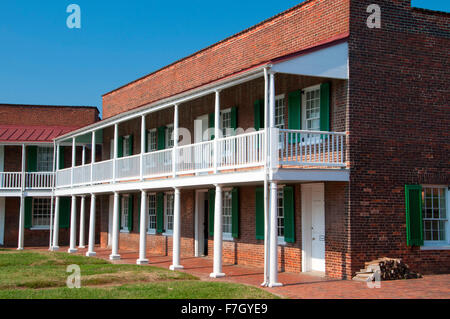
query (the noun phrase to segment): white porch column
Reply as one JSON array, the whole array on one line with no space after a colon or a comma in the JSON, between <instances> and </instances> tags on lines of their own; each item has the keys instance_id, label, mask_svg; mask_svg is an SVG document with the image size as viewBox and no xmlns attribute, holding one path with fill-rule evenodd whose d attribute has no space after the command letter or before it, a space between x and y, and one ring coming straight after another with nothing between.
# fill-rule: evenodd
<instances>
[{"instance_id":1,"label":"white porch column","mask_svg":"<svg viewBox=\"0 0 450 319\"><path fill-rule=\"evenodd\" d=\"M81 197L80 217L80 224L79 243L79 248L85 248L85 203L86 199L84 195L82 196Z\"/></svg>"},{"instance_id":2,"label":"white porch column","mask_svg":"<svg viewBox=\"0 0 450 319\"><path fill-rule=\"evenodd\" d=\"M270 194L271 198L270 205L271 203L270 212L270 264L269 283L269 287L275 287L282 286L282 284L278 282L278 236L277 227L278 223L277 218L277 199L278 191L276 182L270 182Z\"/></svg>"},{"instance_id":3,"label":"white porch column","mask_svg":"<svg viewBox=\"0 0 450 319\"><path fill-rule=\"evenodd\" d=\"M112 241L112 252L110 256L109 255L110 260L116 260L120 259L120 256L118 252L119 244L119 193L115 192L114 193L114 199L113 216L113 220Z\"/></svg>"},{"instance_id":4,"label":"white porch column","mask_svg":"<svg viewBox=\"0 0 450 319\"><path fill-rule=\"evenodd\" d=\"M20 199L20 203L19 222L19 227L18 242L18 246L17 250L23 250L24 246L24 233L25 213L25 198L23 194L22 195Z\"/></svg>"},{"instance_id":5,"label":"white porch column","mask_svg":"<svg viewBox=\"0 0 450 319\"><path fill-rule=\"evenodd\" d=\"M216 185L215 198L214 226L214 244L213 267L213 273L210 274L210 277L215 278L223 277L226 275L222 271L222 188L220 185Z\"/></svg>"},{"instance_id":6,"label":"white porch column","mask_svg":"<svg viewBox=\"0 0 450 319\"><path fill-rule=\"evenodd\" d=\"M91 184L93 181L93 175L94 167L96 152L96 140L95 142L96 136L96 131L92 131L91 151L91 167L90 178Z\"/></svg>"},{"instance_id":7,"label":"white porch column","mask_svg":"<svg viewBox=\"0 0 450 319\"><path fill-rule=\"evenodd\" d=\"M54 215L53 234L53 240L51 249L52 251L56 251L59 250L59 212L60 202L60 198L61 197L57 196L55 198L55 211Z\"/></svg>"},{"instance_id":8,"label":"white porch column","mask_svg":"<svg viewBox=\"0 0 450 319\"><path fill-rule=\"evenodd\" d=\"M96 195L91 193L90 212L89 232L89 236L88 251L86 252L86 256L95 256L96 252L94 251L95 241L95 230L96 210Z\"/></svg>"},{"instance_id":9,"label":"white porch column","mask_svg":"<svg viewBox=\"0 0 450 319\"><path fill-rule=\"evenodd\" d=\"M74 136L72 139L72 160L71 177L71 186L73 186L74 174L74 168L76 165L76 139Z\"/></svg>"},{"instance_id":10,"label":"white porch column","mask_svg":"<svg viewBox=\"0 0 450 319\"><path fill-rule=\"evenodd\" d=\"M265 150L264 159L264 168L265 172L264 181L264 280L261 286L267 286L269 282L269 219L269 204L268 183L268 179L269 151L269 135L268 137L269 128L269 96L268 98L269 91L269 79L268 70L266 67L264 70L264 132L265 130L264 139Z\"/></svg>"},{"instance_id":11,"label":"white porch column","mask_svg":"<svg viewBox=\"0 0 450 319\"><path fill-rule=\"evenodd\" d=\"M173 261L170 267L171 270L181 269L184 268L180 263L180 250L181 228L181 216L180 193L180 189L175 187L174 198L174 214L173 237Z\"/></svg>"},{"instance_id":12,"label":"white porch column","mask_svg":"<svg viewBox=\"0 0 450 319\"><path fill-rule=\"evenodd\" d=\"M114 142L113 163L113 182L115 182L116 176L117 163L118 153L118 124L115 124L114 127Z\"/></svg>"},{"instance_id":13,"label":"white porch column","mask_svg":"<svg viewBox=\"0 0 450 319\"><path fill-rule=\"evenodd\" d=\"M143 189L141 192L141 196L140 219L140 236L139 255L139 259L135 262L139 265L148 264L148 260L146 257L146 245L147 225L148 221L147 216L148 216L147 207L147 194Z\"/></svg>"},{"instance_id":14,"label":"white porch column","mask_svg":"<svg viewBox=\"0 0 450 319\"><path fill-rule=\"evenodd\" d=\"M142 115L141 118L141 141L140 146L141 144L140 161L140 180L143 181L144 167L143 155L145 152L146 144L145 146L146 135L146 119L145 115Z\"/></svg>"},{"instance_id":15,"label":"white porch column","mask_svg":"<svg viewBox=\"0 0 450 319\"><path fill-rule=\"evenodd\" d=\"M179 134L179 121L178 108L178 104L174 104L174 127L173 131L174 137L174 141L172 157L172 167L173 177L176 177L176 173L177 155L178 140Z\"/></svg>"},{"instance_id":16,"label":"white porch column","mask_svg":"<svg viewBox=\"0 0 450 319\"><path fill-rule=\"evenodd\" d=\"M77 252L76 245L76 196L72 195L71 202L71 211L70 230L70 246L68 250L69 253L73 253Z\"/></svg>"},{"instance_id":17,"label":"white porch column","mask_svg":"<svg viewBox=\"0 0 450 319\"><path fill-rule=\"evenodd\" d=\"M217 140L220 136L220 91L218 90L216 91L215 92L215 111L214 116L215 114L214 121L214 143L213 141L214 149L214 173L217 173L218 169L219 157L219 153L218 142Z\"/></svg>"}]
</instances>

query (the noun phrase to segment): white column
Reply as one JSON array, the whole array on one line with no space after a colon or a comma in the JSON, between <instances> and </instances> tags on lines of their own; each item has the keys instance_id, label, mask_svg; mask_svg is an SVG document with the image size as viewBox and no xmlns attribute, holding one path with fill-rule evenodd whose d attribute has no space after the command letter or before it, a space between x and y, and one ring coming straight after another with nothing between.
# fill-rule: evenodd
<instances>
[{"instance_id":1,"label":"white column","mask_svg":"<svg viewBox=\"0 0 450 319\"><path fill-rule=\"evenodd\" d=\"M273 72L269 72L269 125L271 128L275 127L275 75Z\"/></svg>"},{"instance_id":2,"label":"white column","mask_svg":"<svg viewBox=\"0 0 450 319\"><path fill-rule=\"evenodd\" d=\"M178 108L178 104L174 104L174 128L173 132L174 136L174 143L172 157L172 165L173 177L176 177L176 173L177 155L178 140L179 134L179 123Z\"/></svg>"},{"instance_id":3,"label":"white column","mask_svg":"<svg viewBox=\"0 0 450 319\"><path fill-rule=\"evenodd\" d=\"M270 205L271 203L270 212L270 264L269 283L269 287L275 287L282 286L282 284L278 282L278 236L277 227L278 223L277 218L277 196L278 194L277 183L271 181L270 186L270 192L271 198Z\"/></svg>"},{"instance_id":4,"label":"white column","mask_svg":"<svg viewBox=\"0 0 450 319\"><path fill-rule=\"evenodd\" d=\"M94 251L95 241L95 230L96 210L96 195L91 193L90 212L89 232L89 236L88 251L86 252L86 256L95 256L96 252Z\"/></svg>"},{"instance_id":5,"label":"white column","mask_svg":"<svg viewBox=\"0 0 450 319\"><path fill-rule=\"evenodd\" d=\"M80 217L80 224L79 243L79 248L85 248L85 203L86 199L84 195L81 198Z\"/></svg>"},{"instance_id":6,"label":"white column","mask_svg":"<svg viewBox=\"0 0 450 319\"><path fill-rule=\"evenodd\" d=\"M82 165L85 165L86 157L86 147L84 144L82 147Z\"/></svg>"},{"instance_id":7,"label":"white column","mask_svg":"<svg viewBox=\"0 0 450 319\"><path fill-rule=\"evenodd\" d=\"M220 137L220 91L216 90L218 91L215 91L215 113L214 124L214 143L213 141L214 149L214 173L217 173L218 169L219 157L219 147L217 139Z\"/></svg>"},{"instance_id":8,"label":"white column","mask_svg":"<svg viewBox=\"0 0 450 319\"><path fill-rule=\"evenodd\" d=\"M96 131L92 131L91 151L91 169L90 176L91 184L93 181L93 175L94 167L96 152L96 140L95 142L96 136Z\"/></svg>"},{"instance_id":9,"label":"white column","mask_svg":"<svg viewBox=\"0 0 450 319\"><path fill-rule=\"evenodd\" d=\"M112 241L112 252L110 256L109 255L110 260L116 260L120 259L120 256L118 252L119 244L119 193L115 192L114 193L114 199L113 216L113 220Z\"/></svg>"},{"instance_id":10,"label":"white column","mask_svg":"<svg viewBox=\"0 0 450 319\"><path fill-rule=\"evenodd\" d=\"M22 195L20 199L20 203L19 222L19 227L18 242L18 246L17 250L23 250L24 246L24 232L25 212L25 198L23 194Z\"/></svg>"},{"instance_id":11,"label":"white column","mask_svg":"<svg viewBox=\"0 0 450 319\"><path fill-rule=\"evenodd\" d=\"M59 165L60 159L60 147L59 143L56 143L56 162L54 166L56 167L56 171L60 169Z\"/></svg>"},{"instance_id":12,"label":"white column","mask_svg":"<svg viewBox=\"0 0 450 319\"><path fill-rule=\"evenodd\" d=\"M268 134L269 118L269 104L268 106L269 101L268 97L269 91L269 79L268 70L266 67L264 70L264 132L265 130L264 137L265 152L264 157L264 168L265 172L264 181L264 280L261 286L267 286L269 282L269 241L269 206L268 183L268 170L269 156L268 158L269 150Z\"/></svg>"},{"instance_id":13,"label":"white column","mask_svg":"<svg viewBox=\"0 0 450 319\"><path fill-rule=\"evenodd\" d=\"M116 176L117 163L116 163L118 156L118 124L115 124L114 127L114 143L113 162L113 182L115 182Z\"/></svg>"},{"instance_id":14,"label":"white column","mask_svg":"<svg viewBox=\"0 0 450 319\"><path fill-rule=\"evenodd\" d=\"M76 245L76 196L72 196L71 203L71 211L70 230L70 246L68 250L69 253L73 253L77 252Z\"/></svg>"},{"instance_id":15,"label":"white column","mask_svg":"<svg viewBox=\"0 0 450 319\"><path fill-rule=\"evenodd\" d=\"M181 216L180 193L180 189L175 187L174 198L174 214L173 237L173 261L170 267L171 270L181 269L184 268L180 263L180 251L181 229Z\"/></svg>"},{"instance_id":16,"label":"white column","mask_svg":"<svg viewBox=\"0 0 450 319\"><path fill-rule=\"evenodd\" d=\"M146 131L146 120L145 115L142 115L141 120L141 143L140 162L140 180L143 181L144 166L143 155L145 152L145 147L146 147L145 143L146 137L145 139Z\"/></svg>"},{"instance_id":17,"label":"white column","mask_svg":"<svg viewBox=\"0 0 450 319\"><path fill-rule=\"evenodd\" d=\"M76 165L76 137L72 138L72 160L71 177L71 186L73 186L74 168Z\"/></svg>"},{"instance_id":18,"label":"white column","mask_svg":"<svg viewBox=\"0 0 450 319\"><path fill-rule=\"evenodd\" d=\"M139 265L148 264L148 260L146 257L146 253L147 225L148 221L147 216L148 218L147 205L147 195L146 193L143 189L141 192L141 196L140 219L140 236L139 255L139 259L135 262Z\"/></svg>"},{"instance_id":19,"label":"white column","mask_svg":"<svg viewBox=\"0 0 450 319\"><path fill-rule=\"evenodd\" d=\"M212 272L209 277L216 278L222 277L226 275L222 271L222 188L220 185L216 185L215 198L214 226L214 244L213 267L213 274Z\"/></svg>"},{"instance_id":20,"label":"white column","mask_svg":"<svg viewBox=\"0 0 450 319\"><path fill-rule=\"evenodd\" d=\"M23 193L25 186L25 181L26 173L25 175L26 167L26 149L25 144L22 144L22 148L21 169L22 174L21 175L21 189Z\"/></svg>"},{"instance_id":21,"label":"white column","mask_svg":"<svg viewBox=\"0 0 450 319\"><path fill-rule=\"evenodd\" d=\"M59 212L60 202L60 198L61 197L57 196L55 198L55 211L54 215L53 234L53 241L51 249L52 251L56 251L59 250Z\"/></svg>"}]
</instances>

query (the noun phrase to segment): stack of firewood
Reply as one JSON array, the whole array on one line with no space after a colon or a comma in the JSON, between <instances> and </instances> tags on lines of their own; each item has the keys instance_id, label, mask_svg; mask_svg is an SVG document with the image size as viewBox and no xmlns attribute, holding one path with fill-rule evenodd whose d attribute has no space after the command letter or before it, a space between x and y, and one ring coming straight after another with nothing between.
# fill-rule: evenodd
<instances>
[{"instance_id":1,"label":"stack of firewood","mask_svg":"<svg viewBox=\"0 0 450 319\"><path fill-rule=\"evenodd\" d=\"M411 272L408 265L401 261L401 259L383 257L379 259L368 262L365 263L365 269L361 269L361 272L356 272L356 276L352 280L363 281L374 281L376 278L376 273L379 272L380 280L389 280L406 279L421 278L422 274Z\"/></svg>"}]
</instances>

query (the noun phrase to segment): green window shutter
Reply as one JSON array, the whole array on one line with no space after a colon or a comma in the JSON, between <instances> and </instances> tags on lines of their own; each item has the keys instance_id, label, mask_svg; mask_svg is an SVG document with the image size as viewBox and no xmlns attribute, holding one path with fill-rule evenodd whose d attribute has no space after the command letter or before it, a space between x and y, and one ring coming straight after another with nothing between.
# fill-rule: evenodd
<instances>
[{"instance_id":1,"label":"green window shutter","mask_svg":"<svg viewBox=\"0 0 450 319\"><path fill-rule=\"evenodd\" d=\"M262 187L257 187L256 190L255 195L255 199L256 217L255 215L256 223L256 239L264 239L264 188Z\"/></svg>"},{"instance_id":2,"label":"green window shutter","mask_svg":"<svg viewBox=\"0 0 450 319\"><path fill-rule=\"evenodd\" d=\"M58 168L60 169L64 169L64 155L65 147L63 146L59 146L59 159Z\"/></svg>"},{"instance_id":3,"label":"green window shutter","mask_svg":"<svg viewBox=\"0 0 450 319\"><path fill-rule=\"evenodd\" d=\"M264 100L260 99L262 100L256 100L254 103L254 122L255 130L258 131L261 129L263 129L265 125L264 115Z\"/></svg>"},{"instance_id":4,"label":"green window shutter","mask_svg":"<svg viewBox=\"0 0 450 319\"><path fill-rule=\"evenodd\" d=\"M231 128L234 130L232 135L236 135L237 123L237 107L232 107L231 110Z\"/></svg>"},{"instance_id":5,"label":"green window shutter","mask_svg":"<svg viewBox=\"0 0 450 319\"><path fill-rule=\"evenodd\" d=\"M158 146L158 150L162 150L165 149L165 126L164 126L157 128L157 134Z\"/></svg>"},{"instance_id":6,"label":"green window shutter","mask_svg":"<svg viewBox=\"0 0 450 319\"><path fill-rule=\"evenodd\" d=\"M163 230L164 226L164 193L157 193L156 196L157 203L156 220L157 225L156 226L157 230L156 228L157 233L161 233L165 230Z\"/></svg>"},{"instance_id":7,"label":"green window shutter","mask_svg":"<svg viewBox=\"0 0 450 319\"><path fill-rule=\"evenodd\" d=\"M137 199L137 205L138 215L137 213L138 219L138 226L137 231L141 232L140 231L140 227L141 213L141 196L139 195Z\"/></svg>"},{"instance_id":8,"label":"green window shutter","mask_svg":"<svg viewBox=\"0 0 450 319\"><path fill-rule=\"evenodd\" d=\"M288 96L288 128L291 129L301 129L301 100L302 96L301 94L301 90L295 90L297 91L290 92Z\"/></svg>"},{"instance_id":9,"label":"green window shutter","mask_svg":"<svg viewBox=\"0 0 450 319\"><path fill-rule=\"evenodd\" d=\"M123 196L121 195L119 195L119 230L123 229L122 228L122 206Z\"/></svg>"},{"instance_id":10,"label":"green window shutter","mask_svg":"<svg viewBox=\"0 0 450 319\"><path fill-rule=\"evenodd\" d=\"M238 238L239 236L239 189L235 187L235 188L232 189L232 237L234 238Z\"/></svg>"},{"instance_id":11,"label":"green window shutter","mask_svg":"<svg viewBox=\"0 0 450 319\"><path fill-rule=\"evenodd\" d=\"M62 228L69 228L70 222L71 202L71 198L67 197L60 197L59 208L59 227Z\"/></svg>"},{"instance_id":12,"label":"green window shutter","mask_svg":"<svg viewBox=\"0 0 450 319\"><path fill-rule=\"evenodd\" d=\"M422 204L422 189L421 185L405 185L405 195L406 217L407 244L409 246L421 246L424 244L423 235Z\"/></svg>"},{"instance_id":13,"label":"green window shutter","mask_svg":"<svg viewBox=\"0 0 450 319\"><path fill-rule=\"evenodd\" d=\"M295 243L295 225L294 202L294 192L293 187L289 186L285 186L283 189L284 203L284 233L285 241L291 243Z\"/></svg>"},{"instance_id":14,"label":"green window shutter","mask_svg":"<svg viewBox=\"0 0 450 319\"><path fill-rule=\"evenodd\" d=\"M123 136L119 136L118 139L118 147L117 154L118 158L119 158L123 157L124 153L123 155Z\"/></svg>"},{"instance_id":15,"label":"green window shutter","mask_svg":"<svg viewBox=\"0 0 450 319\"><path fill-rule=\"evenodd\" d=\"M209 235L212 236L214 235L214 221L215 201L215 189L211 189L208 191L209 199L209 216L208 220L209 228Z\"/></svg>"},{"instance_id":16,"label":"green window shutter","mask_svg":"<svg viewBox=\"0 0 450 319\"><path fill-rule=\"evenodd\" d=\"M323 131L330 131L330 84L331 83L327 82L326 83L322 83L320 87L320 130Z\"/></svg>"},{"instance_id":17,"label":"green window shutter","mask_svg":"<svg viewBox=\"0 0 450 319\"><path fill-rule=\"evenodd\" d=\"M145 130L144 141L144 152L147 153L148 151L148 138L149 130Z\"/></svg>"},{"instance_id":18,"label":"green window shutter","mask_svg":"<svg viewBox=\"0 0 450 319\"><path fill-rule=\"evenodd\" d=\"M24 201L25 207L24 206L25 218L24 226L27 230L28 229L32 227L32 204L33 198L31 197L25 197Z\"/></svg>"},{"instance_id":19,"label":"green window shutter","mask_svg":"<svg viewBox=\"0 0 450 319\"><path fill-rule=\"evenodd\" d=\"M128 198L129 199L128 204L128 231L130 231L130 233L133 229L133 216L134 210L133 212L134 202L134 196L130 194Z\"/></svg>"},{"instance_id":20,"label":"green window shutter","mask_svg":"<svg viewBox=\"0 0 450 319\"><path fill-rule=\"evenodd\" d=\"M27 172L36 172L37 170L37 146L27 146L26 149L26 160Z\"/></svg>"},{"instance_id":21,"label":"green window shutter","mask_svg":"<svg viewBox=\"0 0 450 319\"><path fill-rule=\"evenodd\" d=\"M133 155L133 135L129 135L129 147L127 151L129 153L126 155L130 156Z\"/></svg>"},{"instance_id":22,"label":"green window shutter","mask_svg":"<svg viewBox=\"0 0 450 319\"><path fill-rule=\"evenodd\" d=\"M213 140L215 136L214 135L214 130L210 130L213 129L214 129L215 125L215 113L210 113L208 116L209 125L210 131L211 132L210 139Z\"/></svg>"}]
</instances>

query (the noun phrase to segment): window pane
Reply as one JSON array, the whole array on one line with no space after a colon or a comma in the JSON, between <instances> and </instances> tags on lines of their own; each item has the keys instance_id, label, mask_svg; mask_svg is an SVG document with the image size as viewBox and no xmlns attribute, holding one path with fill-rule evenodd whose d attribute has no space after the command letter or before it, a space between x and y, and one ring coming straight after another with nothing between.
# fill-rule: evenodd
<instances>
[{"instance_id":1,"label":"window pane","mask_svg":"<svg viewBox=\"0 0 450 319\"><path fill-rule=\"evenodd\" d=\"M51 147L37 147L37 171L40 172L49 172L53 171L53 148Z\"/></svg>"},{"instance_id":2,"label":"window pane","mask_svg":"<svg viewBox=\"0 0 450 319\"><path fill-rule=\"evenodd\" d=\"M49 226L50 221L51 205L51 199L49 198L33 198L32 205L32 226L34 227L45 226Z\"/></svg>"},{"instance_id":3,"label":"window pane","mask_svg":"<svg viewBox=\"0 0 450 319\"><path fill-rule=\"evenodd\" d=\"M447 218L446 207L446 192L445 188L441 188L437 187L434 188L430 187L424 187L422 196L424 197L423 204L423 213L424 239L427 241L447 241L447 236L446 231L448 222Z\"/></svg>"},{"instance_id":4,"label":"window pane","mask_svg":"<svg viewBox=\"0 0 450 319\"><path fill-rule=\"evenodd\" d=\"M148 197L148 213L149 215L148 228L153 230L156 229L156 195L154 194L149 194Z\"/></svg>"},{"instance_id":5,"label":"window pane","mask_svg":"<svg viewBox=\"0 0 450 319\"><path fill-rule=\"evenodd\" d=\"M232 192L230 191L226 191L224 192L223 193L223 201L222 199L223 207L223 218L222 227L223 233L227 234L231 234L232 232Z\"/></svg>"}]
</instances>

